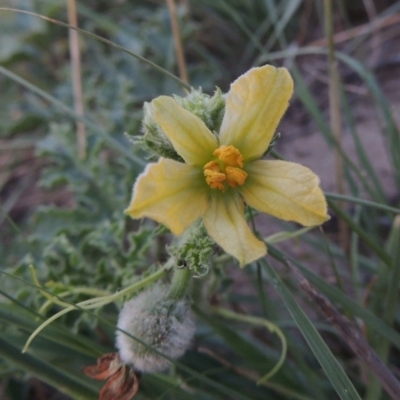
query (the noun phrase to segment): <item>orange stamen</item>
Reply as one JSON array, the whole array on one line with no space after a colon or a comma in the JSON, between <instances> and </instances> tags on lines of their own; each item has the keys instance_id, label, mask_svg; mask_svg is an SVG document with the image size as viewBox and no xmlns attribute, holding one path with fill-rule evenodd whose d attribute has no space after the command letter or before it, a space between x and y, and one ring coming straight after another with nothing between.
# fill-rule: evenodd
<instances>
[{"instance_id":1,"label":"orange stamen","mask_svg":"<svg viewBox=\"0 0 400 400\"><path fill-rule=\"evenodd\" d=\"M207 184L212 188L224 191L227 189L227 185L231 187L235 187L241 185L243 185L247 177L247 173L242 169L243 165L243 157L239 150L232 145L228 146L223 145L214 151L213 155L217 157L217 160L213 160L204 165L204 176L205 174Z\"/></svg>"},{"instance_id":2,"label":"orange stamen","mask_svg":"<svg viewBox=\"0 0 400 400\"><path fill-rule=\"evenodd\" d=\"M226 166L237 167L243 168L243 157L239 150L234 147L233 145L229 145L229 146L224 145L214 151L213 155L214 155L220 159Z\"/></svg>"},{"instance_id":3,"label":"orange stamen","mask_svg":"<svg viewBox=\"0 0 400 400\"><path fill-rule=\"evenodd\" d=\"M228 166L226 169L226 180L228 184L232 187L235 187L239 185L243 185L246 179L248 174L244 171L242 169Z\"/></svg>"}]
</instances>

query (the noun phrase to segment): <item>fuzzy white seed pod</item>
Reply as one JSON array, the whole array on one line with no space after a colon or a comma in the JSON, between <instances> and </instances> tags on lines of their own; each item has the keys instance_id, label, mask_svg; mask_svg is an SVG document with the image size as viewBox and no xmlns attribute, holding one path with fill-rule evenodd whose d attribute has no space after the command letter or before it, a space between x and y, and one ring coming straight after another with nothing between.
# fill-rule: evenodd
<instances>
[{"instance_id":1,"label":"fuzzy white seed pod","mask_svg":"<svg viewBox=\"0 0 400 400\"><path fill-rule=\"evenodd\" d=\"M119 315L118 328L129 333L147 343L151 347L146 347L124 333L118 330L116 334L116 343L122 362L133 366L137 371L146 372L162 371L168 367L171 362L150 349L153 348L171 358L176 359L183 355L189 347L195 331L195 327L190 317L190 309L184 300L167 299L168 288L160 285L156 285L125 303Z\"/></svg>"}]
</instances>

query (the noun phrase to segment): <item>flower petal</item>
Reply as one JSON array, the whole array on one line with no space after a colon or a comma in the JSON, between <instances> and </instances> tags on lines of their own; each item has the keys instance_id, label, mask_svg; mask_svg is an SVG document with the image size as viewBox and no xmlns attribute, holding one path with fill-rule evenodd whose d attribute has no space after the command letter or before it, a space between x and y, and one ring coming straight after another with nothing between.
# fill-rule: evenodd
<instances>
[{"instance_id":1,"label":"flower petal","mask_svg":"<svg viewBox=\"0 0 400 400\"><path fill-rule=\"evenodd\" d=\"M115 353L109 353L105 354L98 358L97 365L92 365L84 367L83 372L88 376L94 379L101 380L108 379L118 371L121 367L121 361L118 353L114 352Z\"/></svg>"},{"instance_id":2,"label":"flower petal","mask_svg":"<svg viewBox=\"0 0 400 400\"><path fill-rule=\"evenodd\" d=\"M210 131L202 120L193 114L179 106L177 102L172 98L167 96L160 96L151 103L154 110L154 119L160 125L164 132L171 141L178 154L189 164L203 167L213 156L213 152L218 146L218 142L216 138Z\"/></svg>"},{"instance_id":3,"label":"flower petal","mask_svg":"<svg viewBox=\"0 0 400 400\"><path fill-rule=\"evenodd\" d=\"M308 168L296 163L276 160L259 160L250 164L245 168L248 175L246 182L239 190L247 204L260 211L271 214L279 218L290 221L294 221L306 226L318 225L328 220L326 200L322 191L319 186L319 178Z\"/></svg>"},{"instance_id":4,"label":"flower petal","mask_svg":"<svg viewBox=\"0 0 400 400\"><path fill-rule=\"evenodd\" d=\"M206 207L209 194L209 188L206 183L203 175L203 171L193 166L168 159L161 158L157 164L149 164L145 170L138 178L134 186L131 203L124 212L134 218L148 217L166 225L174 234L179 235L193 222L202 215Z\"/></svg>"},{"instance_id":5,"label":"flower petal","mask_svg":"<svg viewBox=\"0 0 400 400\"><path fill-rule=\"evenodd\" d=\"M133 398L137 393L139 389L139 379L133 369L127 365L122 365L120 370L111 377L108 380L104 386L101 390L99 394L99 400L129 400Z\"/></svg>"},{"instance_id":6,"label":"flower petal","mask_svg":"<svg viewBox=\"0 0 400 400\"><path fill-rule=\"evenodd\" d=\"M253 234L248 226L243 214L244 205L239 196L235 195L231 196L225 193L216 192L211 195L210 203L203 217L204 224L210 236L228 253L238 259L241 267L265 255L266 253L266 248L265 244L257 239Z\"/></svg>"},{"instance_id":7,"label":"flower petal","mask_svg":"<svg viewBox=\"0 0 400 400\"><path fill-rule=\"evenodd\" d=\"M288 102L293 92L293 81L287 69L268 66L258 68L253 68L239 78L232 84L226 100L226 109L220 131L219 141L223 145L232 145L241 151L245 161L251 161L259 158L266 152L279 122L288 107Z\"/></svg>"}]
</instances>

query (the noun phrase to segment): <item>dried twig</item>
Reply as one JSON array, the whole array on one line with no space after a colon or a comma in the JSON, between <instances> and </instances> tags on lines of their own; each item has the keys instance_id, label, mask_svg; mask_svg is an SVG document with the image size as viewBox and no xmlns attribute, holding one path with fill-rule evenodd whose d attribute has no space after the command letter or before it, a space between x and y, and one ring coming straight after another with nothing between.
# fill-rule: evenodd
<instances>
[{"instance_id":1,"label":"dried twig","mask_svg":"<svg viewBox=\"0 0 400 400\"><path fill-rule=\"evenodd\" d=\"M197 350L199 353L203 353L216 360L225 367L229 369L237 374L246 378L252 381L257 382L261 377L261 375L255 372L247 370L243 368L238 367L224 359L224 358L220 356L210 349L203 347L198 347Z\"/></svg>"},{"instance_id":2,"label":"dried twig","mask_svg":"<svg viewBox=\"0 0 400 400\"><path fill-rule=\"evenodd\" d=\"M342 43L361 35L365 35L377 30L393 25L400 23L400 13L396 13L388 16L377 19L372 22L368 23L349 29L334 34L333 39L335 44ZM313 47L316 46L327 46L327 38L325 37L307 44L307 46Z\"/></svg>"},{"instance_id":3,"label":"dried twig","mask_svg":"<svg viewBox=\"0 0 400 400\"><path fill-rule=\"evenodd\" d=\"M299 31L297 35L297 42L299 46L299 47L303 46L307 36L307 34L309 31L310 22L312 15L313 0L306 0L303 4L303 12L302 10L299 26Z\"/></svg>"},{"instance_id":4,"label":"dried twig","mask_svg":"<svg viewBox=\"0 0 400 400\"><path fill-rule=\"evenodd\" d=\"M238 367L231 363L226 360L211 350L204 347L200 347L196 349L200 353L205 354L214 359L224 366L232 371L237 374L244 377L249 380L262 385L269 388L277 393L284 394L293 399L302 400L311 400L306 396L282 386L268 381L264 381L260 382L261 377L258 373L251 371Z\"/></svg>"}]
</instances>

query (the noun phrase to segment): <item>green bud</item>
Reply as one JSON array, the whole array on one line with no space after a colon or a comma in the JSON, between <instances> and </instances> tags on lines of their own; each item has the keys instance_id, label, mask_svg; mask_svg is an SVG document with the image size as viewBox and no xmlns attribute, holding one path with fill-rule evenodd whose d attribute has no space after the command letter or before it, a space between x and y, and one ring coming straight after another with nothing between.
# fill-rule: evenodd
<instances>
[{"instance_id":1,"label":"green bud","mask_svg":"<svg viewBox=\"0 0 400 400\"><path fill-rule=\"evenodd\" d=\"M181 264L190 270L193 276L198 278L206 276L210 269L210 260L215 243L209 236L203 224L201 222L200 224L192 226L185 234L182 238L182 242L177 245L171 246L168 247L168 252Z\"/></svg>"},{"instance_id":2,"label":"green bud","mask_svg":"<svg viewBox=\"0 0 400 400\"><path fill-rule=\"evenodd\" d=\"M193 90L185 97L174 96L174 98L180 106L200 118L212 132L216 135L221 125L225 110L225 100L219 88L217 88L214 95L210 96L203 93L201 89L197 90ZM154 119L154 112L151 103L144 103L144 115L142 123L142 127L143 135L136 140L152 155L151 159L155 160L161 157L173 159L180 162L184 161L175 150L172 144L161 128Z\"/></svg>"},{"instance_id":3,"label":"green bud","mask_svg":"<svg viewBox=\"0 0 400 400\"><path fill-rule=\"evenodd\" d=\"M203 93L201 88L198 90L193 89L186 97L173 96L179 105L201 119L211 131L215 133L219 131L225 111L225 100L220 89L218 87L212 97Z\"/></svg>"}]
</instances>

